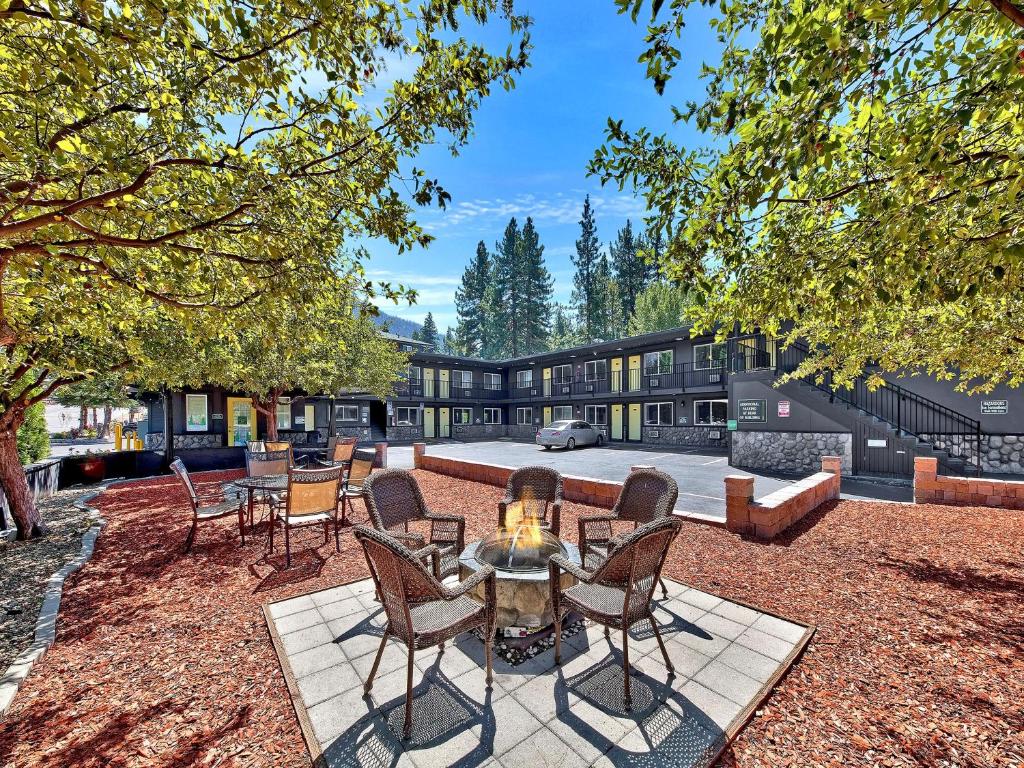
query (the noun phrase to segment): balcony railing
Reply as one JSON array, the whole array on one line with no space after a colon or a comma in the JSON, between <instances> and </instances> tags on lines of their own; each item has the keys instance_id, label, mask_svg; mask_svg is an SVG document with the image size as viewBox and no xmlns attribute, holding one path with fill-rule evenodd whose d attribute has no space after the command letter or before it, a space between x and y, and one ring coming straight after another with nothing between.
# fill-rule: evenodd
<instances>
[{"instance_id":1,"label":"balcony railing","mask_svg":"<svg viewBox=\"0 0 1024 768\"><path fill-rule=\"evenodd\" d=\"M455 382L438 378L409 378L398 381L395 385L395 394L399 397L434 399L469 400L495 400L507 398L507 391L503 388L496 389L487 385L473 384L468 387L463 386L461 382Z\"/></svg>"},{"instance_id":2,"label":"balcony railing","mask_svg":"<svg viewBox=\"0 0 1024 768\"><path fill-rule=\"evenodd\" d=\"M513 386L510 391L512 399L555 399L573 396L591 396L625 394L636 392L652 393L662 390L682 390L704 388L725 388L728 367L725 363L708 366L696 366L692 363L682 363L664 371L646 371L638 369L611 372L603 377L577 377L570 379L547 379L529 386Z\"/></svg>"}]
</instances>

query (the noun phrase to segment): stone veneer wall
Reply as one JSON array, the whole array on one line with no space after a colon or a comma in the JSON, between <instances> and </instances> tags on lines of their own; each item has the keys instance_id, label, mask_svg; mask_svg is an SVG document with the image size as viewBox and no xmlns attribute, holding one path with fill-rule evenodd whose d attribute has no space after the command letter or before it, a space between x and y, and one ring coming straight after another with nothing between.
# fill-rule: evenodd
<instances>
[{"instance_id":1,"label":"stone veneer wall","mask_svg":"<svg viewBox=\"0 0 1024 768\"><path fill-rule=\"evenodd\" d=\"M983 472L1014 474L1024 474L1024 435L981 435L981 467ZM933 442L937 448L951 452L955 456L967 458L972 466L977 465L974 439L955 436L945 436L935 439L930 435L921 433L920 438Z\"/></svg>"},{"instance_id":2,"label":"stone veneer wall","mask_svg":"<svg viewBox=\"0 0 1024 768\"><path fill-rule=\"evenodd\" d=\"M943 476L937 474L937 459L933 457L914 457L914 499L916 503L927 503L948 505L981 506L1014 509L1024 509L1024 481L1006 481L984 478Z\"/></svg>"},{"instance_id":3,"label":"stone veneer wall","mask_svg":"<svg viewBox=\"0 0 1024 768\"><path fill-rule=\"evenodd\" d=\"M822 456L821 461L821 471L755 501L753 497L755 477L730 475L725 478L726 500L726 526L730 531L766 540L774 538L826 501L839 498L841 479L841 458L836 456Z\"/></svg>"},{"instance_id":4,"label":"stone veneer wall","mask_svg":"<svg viewBox=\"0 0 1024 768\"><path fill-rule=\"evenodd\" d=\"M519 438L526 438L531 439L535 437L536 433L540 428L540 426L528 425L506 425L506 433L508 437Z\"/></svg>"},{"instance_id":5,"label":"stone veneer wall","mask_svg":"<svg viewBox=\"0 0 1024 768\"><path fill-rule=\"evenodd\" d=\"M173 439L173 445L175 449L191 449L214 448L222 447L224 436L219 434L198 433L194 434L174 434ZM150 450L160 450L164 448L164 433L147 433L144 440L145 447Z\"/></svg>"},{"instance_id":6,"label":"stone veneer wall","mask_svg":"<svg viewBox=\"0 0 1024 768\"><path fill-rule=\"evenodd\" d=\"M335 431L335 435L342 437L355 437L361 439L370 439L370 430L369 426L350 426L342 427L338 426Z\"/></svg>"},{"instance_id":7,"label":"stone veneer wall","mask_svg":"<svg viewBox=\"0 0 1024 768\"><path fill-rule=\"evenodd\" d=\"M452 425L451 430L451 436L456 439L491 439L505 436L507 431L507 425L499 424L472 424L468 425Z\"/></svg>"},{"instance_id":8,"label":"stone veneer wall","mask_svg":"<svg viewBox=\"0 0 1024 768\"><path fill-rule=\"evenodd\" d=\"M845 474L852 473L852 433L744 431L732 431L732 451L731 462L732 466L797 474L816 471L823 457L838 456L841 461L841 471Z\"/></svg>"},{"instance_id":9,"label":"stone veneer wall","mask_svg":"<svg viewBox=\"0 0 1024 768\"><path fill-rule=\"evenodd\" d=\"M388 425L386 429L387 437L389 441L396 441L400 442L418 440L422 440L424 435L422 425L396 425L392 426Z\"/></svg>"},{"instance_id":10,"label":"stone veneer wall","mask_svg":"<svg viewBox=\"0 0 1024 768\"><path fill-rule=\"evenodd\" d=\"M642 427L642 441L645 443L720 449L725 450L728 446L729 433L725 426L717 427L691 426L661 426L657 427L646 426ZM714 431L720 436L714 439L711 435ZM651 433L655 433L659 436L655 437Z\"/></svg>"}]
</instances>

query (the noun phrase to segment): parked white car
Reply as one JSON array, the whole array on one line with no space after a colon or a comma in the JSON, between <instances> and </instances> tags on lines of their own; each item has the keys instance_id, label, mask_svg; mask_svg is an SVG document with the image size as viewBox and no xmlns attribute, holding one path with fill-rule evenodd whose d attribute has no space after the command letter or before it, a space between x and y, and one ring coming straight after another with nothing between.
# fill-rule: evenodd
<instances>
[{"instance_id":1,"label":"parked white car","mask_svg":"<svg viewBox=\"0 0 1024 768\"><path fill-rule=\"evenodd\" d=\"M536 432L535 442L546 450L552 447L561 447L571 450L578 446L602 444L604 437L602 433L587 422L566 420L554 422Z\"/></svg>"}]
</instances>

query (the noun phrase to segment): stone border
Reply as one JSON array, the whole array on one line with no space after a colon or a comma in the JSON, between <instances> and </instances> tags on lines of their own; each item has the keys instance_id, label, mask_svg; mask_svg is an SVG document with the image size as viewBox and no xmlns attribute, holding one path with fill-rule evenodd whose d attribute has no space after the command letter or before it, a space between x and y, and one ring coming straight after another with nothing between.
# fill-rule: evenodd
<instances>
[{"instance_id":1,"label":"stone border","mask_svg":"<svg viewBox=\"0 0 1024 768\"><path fill-rule=\"evenodd\" d=\"M772 539L807 515L826 501L839 498L841 481L841 457L824 455L821 459L821 471L757 500L753 499L754 477L732 475L725 477L726 501L726 526L730 531L764 540Z\"/></svg>"},{"instance_id":2,"label":"stone border","mask_svg":"<svg viewBox=\"0 0 1024 768\"><path fill-rule=\"evenodd\" d=\"M968 506L977 506L1020 510L1024 509L1024 482L994 479L981 477L962 477L938 475L937 457L915 457L913 487L915 503Z\"/></svg>"},{"instance_id":3,"label":"stone border","mask_svg":"<svg viewBox=\"0 0 1024 768\"><path fill-rule=\"evenodd\" d=\"M97 538L106 524L98 509L87 504L111 486L110 482L81 496L73 502L75 506L87 512L95 521L83 536L81 549L79 555L67 563L49 578L36 625L33 643L14 660L0 680L0 722L4 719L18 691L24 683L36 662L40 660L55 640L57 620L64 583L70 575L81 568L92 556Z\"/></svg>"}]
</instances>

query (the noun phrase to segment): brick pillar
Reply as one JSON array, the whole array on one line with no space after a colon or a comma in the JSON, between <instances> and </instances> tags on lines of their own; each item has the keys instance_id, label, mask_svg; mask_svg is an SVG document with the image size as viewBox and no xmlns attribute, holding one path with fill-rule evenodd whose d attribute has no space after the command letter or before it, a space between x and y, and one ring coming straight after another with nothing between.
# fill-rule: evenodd
<instances>
[{"instance_id":1,"label":"brick pillar","mask_svg":"<svg viewBox=\"0 0 1024 768\"><path fill-rule=\"evenodd\" d=\"M638 470L655 469L654 465L645 465L639 464L637 465L632 465L630 469L631 472L634 472Z\"/></svg>"},{"instance_id":2,"label":"brick pillar","mask_svg":"<svg viewBox=\"0 0 1024 768\"><path fill-rule=\"evenodd\" d=\"M937 457L914 457L914 476L913 481L914 499L915 503L925 503L933 501L937 498Z\"/></svg>"},{"instance_id":3,"label":"brick pillar","mask_svg":"<svg viewBox=\"0 0 1024 768\"><path fill-rule=\"evenodd\" d=\"M413 442L413 452L414 468L420 468L422 463L422 458L425 454L426 444L423 442Z\"/></svg>"},{"instance_id":4,"label":"brick pillar","mask_svg":"<svg viewBox=\"0 0 1024 768\"><path fill-rule=\"evenodd\" d=\"M830 498L838 498L840 493L841 477L841 457L835 456L821 456L821 471L828 472L835 476L829 485Z\"/></svg>"},{"instance_id":5,"label":"brick pillar","mask_svg":"<svg viewBox=\"0 0 1024 768\"><path fill-rule=\"evenodd\" d=\"M738 533L744 533L752 530L749 512L749 505L753 501L754 483L754 477L741 475L730 475L725 477L726 505L726 526L728 530Z\"/></svg>"},{"instance_id":6,"label":"brick pillar","mask_svg":"<svg viewBox=\"0 0 1024 768\"><path fill-rule=\"evenodd\" d=\"M387 448L388 446L386 442L375 443L375 454L374 467L383 468L387 468Z\"/></svg>"}]
</instances>

